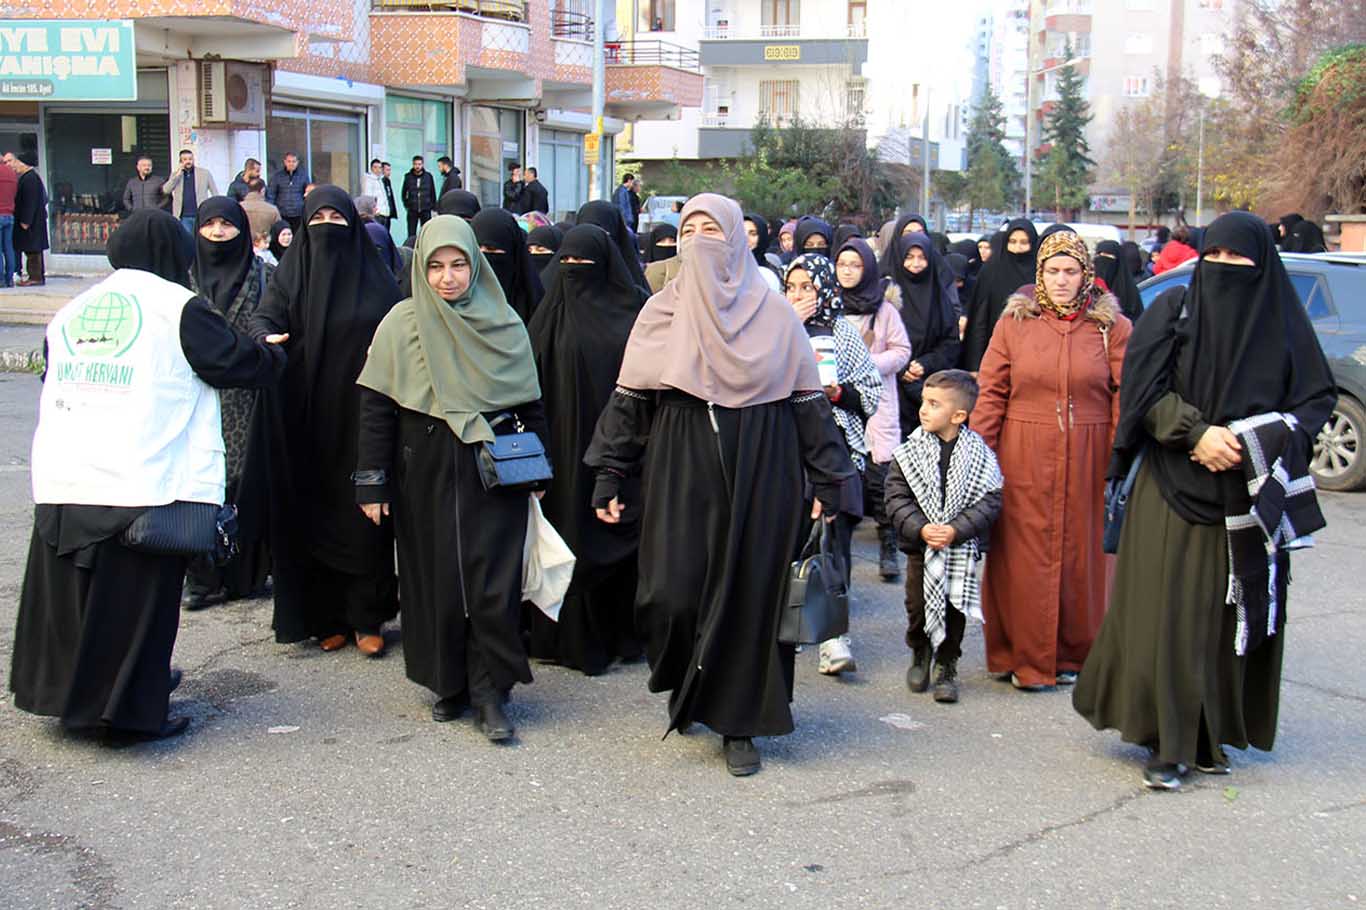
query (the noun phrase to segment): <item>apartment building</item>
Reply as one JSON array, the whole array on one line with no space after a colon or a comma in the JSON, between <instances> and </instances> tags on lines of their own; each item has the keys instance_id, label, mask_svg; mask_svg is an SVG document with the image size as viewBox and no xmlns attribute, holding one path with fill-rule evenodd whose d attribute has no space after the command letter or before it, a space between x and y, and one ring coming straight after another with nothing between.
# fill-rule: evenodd
<instances>
[{"instance_id":1,"label":"apartment building","mask_svg":"<svg viewBox=\"0 0 1366 910\"><path fill-rule=\"evenodd\" d=\"M118 223L121 192L140 155L151 155L156 173L167 174L179 149L190 149L223 191L248 156L264 161L267 176L279 169L285 152L295 152L316 182L331 182L356 193L371 157L391 161L396 190L415 153L434 171L438 156L450 156L463 173L464 183L488 205L498 205L509 164L535 164L551 193L553 214L571 212L593 195L583 153L584 135L594 130L590 112L593 60L590 0L185 0L55 0L8 9L0 34L0 147L38 154L40 172L49 190L54 254L102 254L109 234ZM628 53L608 61L605 146L628 119L676 115L680 102L701 104L702 74ZM70 78L93 67L101 78ZM398 240L406 233L401 216L397 222Z\"/></svg>"},{"instance_id":2,"label":"apartment building","mask_svg":"<svg viewBox=\"0 0 1366 910\"><path fill-rule=\"evenodd\" d=\"M861 129L868 105L868 85L862 69L868 58L868 19L870 0L636 0L629 4L636 16L628 18L638 39L645 36L697 54L704 80L702 100L697 107L683 107L678 119L635 124L629 156L648 162L729 158L745 154L752 128L761 119L780 128L800 117L804 122L831 127L852 125Z\"/></svg>"},{"instance_id":3,"label":"apartment building","mask_svg":"<svg viewBox=\"0 0 1366 910\"><path fill-rule=\"evenodd\" d=\"M1023 165L1030 107L1029 103L1030 73L1030 0L1007 0L994 18L990 63L990 83L994 92L1001 101L1005 124L1005 148Z\"/></svg>"}]
</instances>

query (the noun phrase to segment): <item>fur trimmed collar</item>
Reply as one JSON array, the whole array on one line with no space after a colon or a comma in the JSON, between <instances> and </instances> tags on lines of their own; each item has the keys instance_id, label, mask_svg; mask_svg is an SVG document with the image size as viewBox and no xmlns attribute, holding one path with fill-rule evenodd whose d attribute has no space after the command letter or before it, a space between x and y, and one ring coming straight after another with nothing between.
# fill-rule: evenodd
<instances>
[{"instance_id":1,"label":"fur trimmed collar","mask_svg":"<svg viewBox=\"0 0 1366 910\"><path fill-rule=\"evenodd\" d=\"M1094 321L1103 328L1108 329L1114 325L1121 312L1117 298L1108 291L1095 298L1084 314L1084 318ZM1042 310L1034 298L1031 285L1030 294L1018 293L1010 295L1001 318L1008 316L1018 320L1029 318L1041 318Z\"/></svg>"}]
</instances>

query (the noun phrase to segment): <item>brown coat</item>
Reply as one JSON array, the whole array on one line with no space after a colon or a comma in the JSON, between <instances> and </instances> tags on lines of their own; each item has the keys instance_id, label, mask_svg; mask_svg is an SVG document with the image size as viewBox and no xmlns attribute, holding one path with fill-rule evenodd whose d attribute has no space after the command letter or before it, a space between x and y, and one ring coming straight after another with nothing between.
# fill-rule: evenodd
<instances>
[{"instance_id":1,"label":"brown coat","mask_svg":"<svg viewBox=\"0 0 1366 910\"><path fill-rule=\"evenodd\" d=\"M1025 685L1053 685L1058 671L1080 671L1104 616L1107 592L1107 561L1102 552L1103 490L1119 408L1118 384L1131 325L1112 295L1104 294L1081 317L1069 322L1041 312L1030 286L1010 298L980 366L980 397L970 423L996 452L1005 480L1001 517L995 527L982 591L988 671L994 674L1015 673Z\"/></svg>"}]
</instances>

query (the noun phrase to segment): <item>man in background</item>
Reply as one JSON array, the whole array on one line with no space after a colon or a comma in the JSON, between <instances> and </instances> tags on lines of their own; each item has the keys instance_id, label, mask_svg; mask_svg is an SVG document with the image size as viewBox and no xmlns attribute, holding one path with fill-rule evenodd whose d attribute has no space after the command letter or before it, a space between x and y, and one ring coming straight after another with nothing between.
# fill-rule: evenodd
<instances>
[{"instance_id":1,"label":"man in background","mask_svg":"<svg viewBox=\"0 0 1366 910\"><path fill-rule=\"evenodd\" d=\"M212 176L207 170L196 167L194 153L188 149L182 149L178 154L180 168L165 182L161 190L163 195L170 195L172 202L172 214L176 216L189 234L193 235L199 202L220 194Z\"/></svg>"},{"instance_id":2,"label":"man in background","mask_svg":"<svg viewBox=\"0 0 1366 910\"><path fill-rule=\"evenodd\" d=\"M380 159L374 158L370 162L368 171L362 175L360 195L373 197L376 201L376 211L373 219L388 231L393 213L388 200L392 197L391 188L386 194L386 186L383 177L383 166Z\"/></svg>"},{"instance_id":3,"label":"man in background","mask_svg":"<svg viewBox=\"0 0 1366 910\"><path fill-rule=\"evenodd\" d=\"M268 184L264 199L278 208L282 219L290 224L292 231L296 234L300 231L304 209L304 189L311 181L307 172L301 168L296 153L290 152L283 157L283 169L275 174Z\"/></svg>"},{"instance_id":4,"label":"man in background","mask_svg":"<svg viewBox=\"0 0 1366 910\"><path fill-rule=\"evenodd\" d=\"M548 189L539 181L537 168L529 166L526 170L527 181L524 190L524 206L523 213L530 212L549 213L549 204Z\"/></svg>"},{"instance_id":5,"label":"man in background","mask_svg":"<svg viewBox=\"0 0 1366 910\"><path fill-rule=\"evenodd\" d=\"M249 220L250 232L254 238L263 233L268 235L274 224L282 219L278 208L265 200L264 195L266 185L257 174L248 184L246 193L240 204Z\"/></svg>"},{"instance_id":6,"label":"man in background","mask_svg":"<svg viewBox=\"0 0 1366 910\"><path fill-rule=\"evenodd\" d=\"M432 174L426 171L423 156L413 156L411 170L405 175L402 188L402 199L407 215L408 236L415 236L420 226L431 219L436 201L435 183Z\"/></svg>"},{"instance_id":7,"label":"man in background","mask_svg":"<svg viewBox=\"0 0 1366 910\"><path fill-rule=\"evenodd\" d=\"M249 186L252 180L259 178L261 174L261 164L257 159L248 157L245 162L243 168L229 185L227 195L240 202L245 199L250 190Z\"/></svg>"},{"instance_id":8,"label":"man in background","mask_svg":"<svg viewBox=\"0 0 1366 910\"><path fill-rule=\"evenodd\" d=\"M6 159L18 176L15 203L15 224L14 245L17 252L25 254L27 278L17 283L21 287L45 285L44 251L49 247L47 210L48 196L36 168L38 160L35 152L23 152L17 158Z\"/></svg>"},{"instance_id":9,"label":"man in background","mask_svg":"<svg viewBox=\"0 0 1366 910\"><path fill-rule=\"evenodd\" d=\"M623 177L622 182L614 193L613 198L613 203L621 215L626 225L633 233L636 231L640 205L639 198L635 190L638 185L634 174L628 172Z\"/></svg>"},{"instance_id":10,"label":"man in background","mask_svg":"<svg viewBox=\"0 0 1366 910\"><path fill-rule=\"evenodd\" d=\"M381 182L383 186L384 196L387 202L391 220L397 217L397 204L393 190L391 179L392 167L389 162L385 161L381 163Z\"/></svg>"},{"instance_id":11,"label":"man in background","mask_svg":"<svg viewBox=\"0 0 1366 910\"><path fill-rule=\"evenodd\" d=\"M439 193L437 195L438 200L450 190L463 189L463 183L460 170L454 166L452 159L448 156L441 156L438 160L438 168L443 177Z\"/></svg>"},{"instance_id":12,"label":"man in background","mask_svg":"<svg viewBox=\"0 0 1366 910\"><path fill-rule=\"evenodd\" d=\"M167 201L162 193L164 179L152 174L153 162L150 156L142 155L136 160L136 174L128 179L122 198L122 204L124 216L140 209L151 208L165 208Z\"/></svg>"},{"instance_id":13,"label":"man in background","mask_svg":"<svg viewBox=\"0 0 1366 910\"><path fill-rule=\"evenodd\" d=\"M525 183L523 182L520 165L512 164L509 168L509 179L503 184L503 208L515 214L521 214L525 212L524 201Z\"/></svg>"}]
</instances>

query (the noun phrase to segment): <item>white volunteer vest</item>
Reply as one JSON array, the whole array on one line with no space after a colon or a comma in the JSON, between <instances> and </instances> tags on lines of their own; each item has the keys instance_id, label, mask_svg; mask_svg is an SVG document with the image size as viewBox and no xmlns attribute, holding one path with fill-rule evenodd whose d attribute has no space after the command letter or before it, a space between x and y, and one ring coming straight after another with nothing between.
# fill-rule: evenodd
<instances>
[{"instance_id":1,"label":"white volunteer vest","mask_svg":"<svg viewBox=\"0 0 1366 910\"><path fill-rule=\"evenodd\" d=\"M123 506L155 506L179 500L222 504L225 490L225 465L218 392L194 374L181 347L179 329L182 311L193 292L148 272L123 268L66 304L47 327L48 361L32 455L32 483L35 503Z\"/></svg>"}]
</instances>

